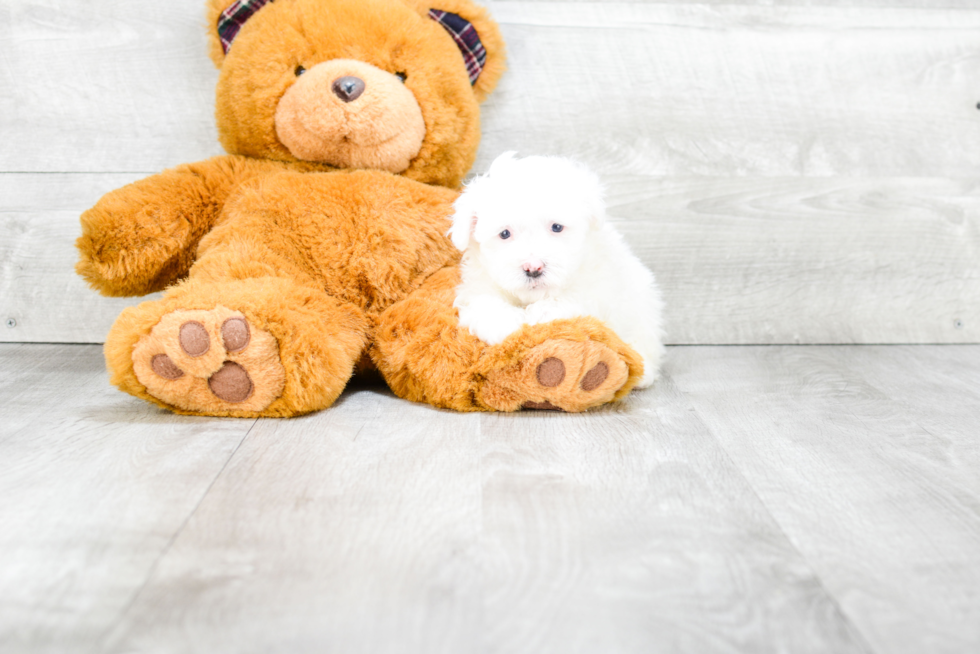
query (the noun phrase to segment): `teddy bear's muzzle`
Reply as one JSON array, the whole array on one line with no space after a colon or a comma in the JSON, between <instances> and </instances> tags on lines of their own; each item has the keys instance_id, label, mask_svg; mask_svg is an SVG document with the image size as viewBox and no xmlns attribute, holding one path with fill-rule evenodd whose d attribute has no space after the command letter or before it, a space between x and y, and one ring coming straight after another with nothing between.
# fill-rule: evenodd
<instances>
[{"instance_id":1,"label":"teddy bear's muzzle","mask_svg":"<svg viewBox=\"0 0 980 654\"><path fill-rule=\"evenodd\" d=\"M275 116L275 128L279 139L296 159L325 163L346 168L374 168L396 173L405 171L421 149L425 136L425 125L421 110L413 94L397 76L366 63L353 60L329 60L306 70L279 100Z\"/></svg>"}]
</instances>

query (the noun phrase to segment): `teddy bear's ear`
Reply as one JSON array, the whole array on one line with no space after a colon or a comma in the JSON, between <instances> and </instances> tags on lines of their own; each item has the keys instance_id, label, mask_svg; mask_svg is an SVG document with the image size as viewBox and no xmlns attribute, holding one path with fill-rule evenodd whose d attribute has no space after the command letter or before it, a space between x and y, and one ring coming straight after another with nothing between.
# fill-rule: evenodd
<instances>
[{"instance_id":1,"label":"teddy bear's ear","mask_svg":"<svg viewBox=\"0 0 980 654\"><path fill-rule=\"evenodd\" d=\"M486 9L468 0L403 0L417 11L442 26L459 50L478 101L483 101L495 87L505 69L505 53L504 42L497 24Z\"/></svg>"},{"instance_id":2,"label":"teddy bear's ear","mask_svg":"<svg viewBox=\"0 0 980 654\"><path fill-rule=\"evenodd\" d=\"M273 0L207 0L206 11L209 30L209 54L216 67L220 68L233 40L247 20L260 9Z\"/></svg>"}]
</instances>

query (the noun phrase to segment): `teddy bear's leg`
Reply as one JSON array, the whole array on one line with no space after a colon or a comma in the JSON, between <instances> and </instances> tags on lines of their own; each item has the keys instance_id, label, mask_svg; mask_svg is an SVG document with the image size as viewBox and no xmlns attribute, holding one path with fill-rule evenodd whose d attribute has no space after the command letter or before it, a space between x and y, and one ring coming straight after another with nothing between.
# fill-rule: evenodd
<instances>
[{"instance_id":1,"label":"teddy bear's leg","mask_svg":"<svg viewBox=\"0 0 980 654\"><path fill-rule=\"evenodd\" d=\"M358 308L341 303L316 289L281 278L265 277L217 282L190 280L169 290L162 300L143 303L124 311L113 326L104 348L112 382L123 390L180 413L245 417L297 415L329 406L342 391L366 345L368 321Z\"/></svg>"},{"instance_id":2,"label":"teddy bear's leg","mask_svg":"<svg viewBox=\"0 0 980 654\"><path fill-rule=\"evenodd\" d=\"M587 317L524 327L497 346L488 346L460 327L452 305L459 279L456 267L448 267L433 275L411 296L387 309L380 317L371 356L395 393L402 397L460 411L542 409L578 412L624 397L643 376L641 357L597 319Z\"/></svg>"}]
</instances>

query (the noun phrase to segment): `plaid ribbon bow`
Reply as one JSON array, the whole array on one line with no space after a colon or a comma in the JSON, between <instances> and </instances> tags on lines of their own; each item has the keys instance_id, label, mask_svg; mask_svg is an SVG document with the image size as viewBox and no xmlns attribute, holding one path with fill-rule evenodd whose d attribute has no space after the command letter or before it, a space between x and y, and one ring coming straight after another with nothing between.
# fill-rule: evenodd
<instances>
[{"instance_id":1,"label":"plaid ribbon bow","mask_svg":"<svg viewBox=\"0 0 980 654\"><path fill-rule=\"evenodd\" d=\"M232 42L241 28L250 17L262 7L273 0L238 0L222 12L218 20L218 33L224 53L227 54Z\"/></svg>"},{"instance_id":2,"label":"plaid ribbon bow","mask_svg":"<svg viewBox=\"0 0 980 654\"><path fill-rule=\"evenodd\" d=\"M476 83L485 65L486 59L486 51L473 24L456 14L431 8L428 15L446 29L456 44L464 59L471 85Z\"/></svg>"}]
</instances>

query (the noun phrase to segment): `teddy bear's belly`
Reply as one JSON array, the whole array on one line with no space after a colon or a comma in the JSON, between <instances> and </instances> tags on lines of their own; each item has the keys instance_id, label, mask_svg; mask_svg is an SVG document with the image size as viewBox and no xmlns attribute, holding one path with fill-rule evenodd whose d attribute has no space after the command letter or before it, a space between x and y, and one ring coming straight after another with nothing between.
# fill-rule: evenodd
<instances>
[{"instance_id":1,"label":"teddy bear's belly","mask_svg":"<svg viewBox=\"0 0 980 654\"><path fill-rule=\"evenodd\" d=\"M222 222L201 244L199 255L203 261L208 253L222 251L251 258L278 274L292 276L371 312L380 312L418 286L425 277L459 258L456 250L446 237L455 191L430 186L385 173L370 171L327 173L283 173L251 183L228 201Z\"/></svg>"}]
</instances>

